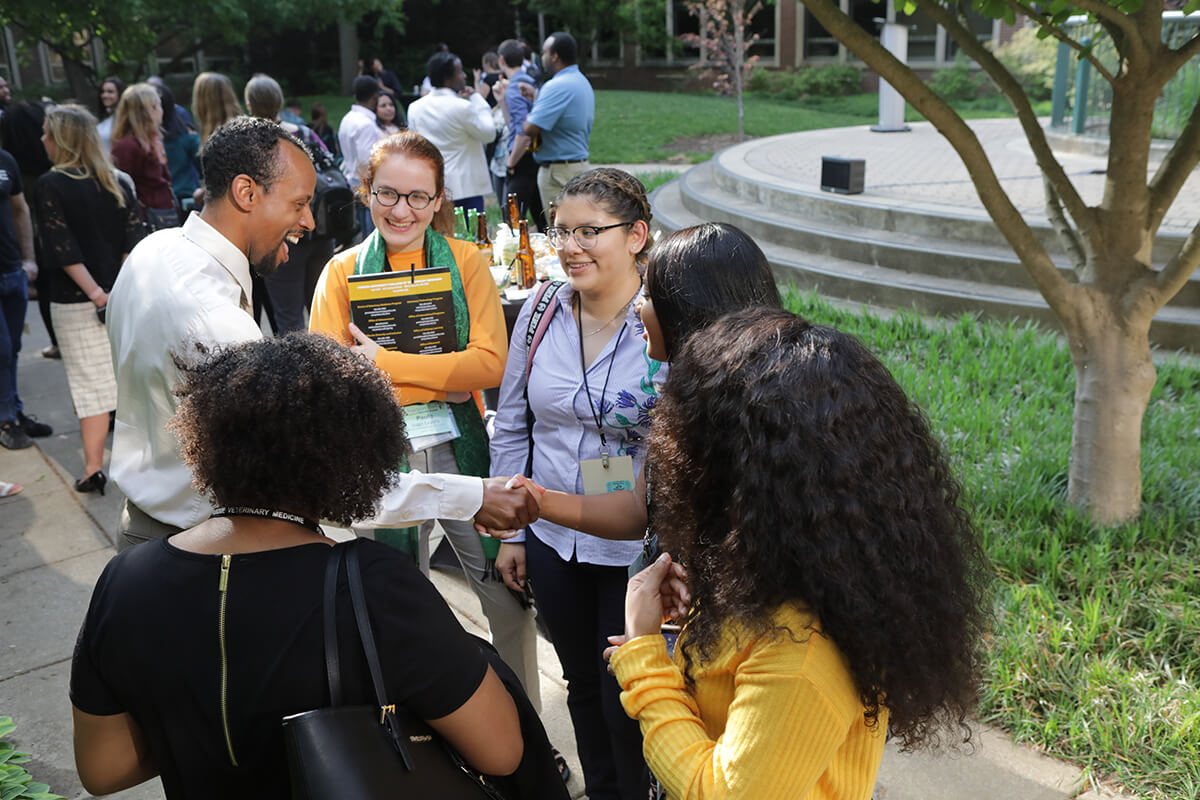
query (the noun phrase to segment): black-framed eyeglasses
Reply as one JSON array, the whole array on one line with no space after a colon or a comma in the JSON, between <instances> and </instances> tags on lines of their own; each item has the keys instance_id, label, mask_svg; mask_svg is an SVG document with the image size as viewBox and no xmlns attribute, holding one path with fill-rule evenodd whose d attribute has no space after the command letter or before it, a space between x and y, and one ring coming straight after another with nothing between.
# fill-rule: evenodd
<instances>
[{"instance_id":1,"label":"black-framed eyeglasses","mask_svg":"<svg viewBox=\"0 0 1200 800\"><path fill-rule=\"evenodd\" d=\"M549 227L545 232L549 243L557 249L563 249L567 244L569 237L573 236L580 248L587 250L594 247L599 234L607 230L620 227L633 225L633 222L621 222L604 226L583 225L570 229L560 226Z\"/></svg>"},{"instance_id":2,"label":"black-framed eyeglasses","mask_svg":"<svg viewBox=\"0 0 1200 800\"><path fill-rule=\"evenodd\" d=\"M431 195L419 190L406 193L401 193L389 188L385 187L370 192L380 204L386 207L394 207L403 197L413 210L422 210L428 207L433 199Z\"/></svg>"}]
</instances>

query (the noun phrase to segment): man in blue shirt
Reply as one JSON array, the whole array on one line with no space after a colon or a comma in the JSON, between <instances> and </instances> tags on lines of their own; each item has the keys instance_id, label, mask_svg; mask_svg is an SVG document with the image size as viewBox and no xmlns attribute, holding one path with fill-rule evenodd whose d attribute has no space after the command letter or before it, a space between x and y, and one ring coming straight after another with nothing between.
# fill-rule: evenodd
<instances>
[{"instance_id":1,"label":"man in blue shirt","mask_svg":"<svg viewBox=\"0 0 1200 800\"><path fill-rule=\"evenodd\" d=\"M551 77L539 93L523 125L523 132L532 138L540 136L541 144L533 155L539 166L537 181L543 205L553 201L571 178L589 169L589 140L595 112L594 93L590 83L577 67L577 43L569 33L555 31L543 44L543 68Z\"/></svg>"},{"instance_id":2,"label":"man in blue shirt","mask_svg":"<svg viewBox=\"0 0 1200 800\"><path fill-rule=\"evenodd\" d=\"M508 81L503 100L507 109L509 137L508 142L507 172L503 194L516 193L520 212L530 214L536 227L543 230L547 225L543 218L543 205L537 183L538 165L529 149L531 138L523 132L523 126L533 105L532 101L522 93L521 86L534 87L535 81L523 65L524 47L518 40L511 39L503 41L498 49L501 69ZM502 208L505 197L501 197Z\"/></svg>"}]
</instances>

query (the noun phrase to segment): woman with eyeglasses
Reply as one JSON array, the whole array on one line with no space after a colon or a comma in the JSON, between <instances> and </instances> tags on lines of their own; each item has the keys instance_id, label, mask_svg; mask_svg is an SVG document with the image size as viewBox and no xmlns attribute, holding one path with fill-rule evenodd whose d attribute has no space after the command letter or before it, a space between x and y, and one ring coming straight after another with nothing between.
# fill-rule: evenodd
<instances>
[{"instance_id":1,"label":"woman with eyeglasses","mask_svg":"<svg viewBox=\"0 0 1200 800\"><path fill-rule=\"evenodd\" d=\"M366 163L358 190L376 228L360 245L337 254L324 266L311 307L310 330L338 338L391 377L396 397L404 407L413 438L420 436L414 419L453 422L458 437L419 450L408 456L407 466L425 472L489 477L488 439L482 417L481 390L499 385L507 351L502 307L489 268L473 243L451 238L454 226L453 206L446 197L443 155L429 140L413 132L402 132L376 142ZM452 351L435 354L418 354L381 348L351 322L349 280L350 276L419 269L448 266L454 315ZM440 523L466 573L488 619L494 645L505 662L513 669L540 713L540 699L536 657L536 633L531 612L510 592L494 569L498 545L491 537L481 538L470 522L442 519ZM429 568L428 544L432 520L419 529L376 530L375 538L410 552L426 574Z\"/></svg>"},{"instance_id":2,"label":"woman with eyeglasses","mask_svg":"<svg viewBox=\"0 0 1200 800\"><path fill-rule=\"evenodd\" d=\"M552 298L553 313L529 365L525 338L538 295L528 300L515 325L491 445L493 475L525 474L548 489L574 494L590 494L632 489L643 463L650 419L667 368L647 355L635 304L642 291L642 261L651 244L649 204L641 181L620 169L598 168L571 179L559 197L556 225L546 230L569 280ZM647 779L638 727L621 709L618 686L601 659L607 635L624 627L623 606L628 567L640 553L640 542L603 539L540 519L519 535L503 542L497 563L503 574L515 575L518 585L529 583L566 675L570 710L588 795L593 800L645 798Z\"/></svg>"}]
</instances>

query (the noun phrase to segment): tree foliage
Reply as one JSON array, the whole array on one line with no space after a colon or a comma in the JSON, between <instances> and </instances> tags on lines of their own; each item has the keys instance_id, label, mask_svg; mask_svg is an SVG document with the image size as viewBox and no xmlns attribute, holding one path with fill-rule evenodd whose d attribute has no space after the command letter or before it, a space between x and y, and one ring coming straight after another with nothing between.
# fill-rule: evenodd
<instances>
[{"instance_id":1,"label":"tree foliage","mask_svg":"<svg viewBox=\"0 0 1200 800\"><path fill-rule=\"evenodd\" d=\"M16 26L21 36L17 49L29 51L41 40L62 57L72 81L72 90L78 94L83 87L75 85L80 80L93 87L109 72L121 73L135 79L143 76L150 56L166 48L185 56L215 44L238 45L246 43L248 35L323 27L343 19L356 19L369 12L379 12L382 26L401 28L404 21L401 0L210 0L201 4L187 0L22 0L6 0L0 7L0 24ZM87 49L99 43L106 63L99 71L94 68Z\"/></svg>"},{"instance_id":2,"label":"tree foliage","mask_svg":"<svg viewBox=\"0 0 1200 800\"><path fill-rule=\"evenodd\" d=\"M748 82L759 57L746 55L759 37L755 34L746 35L751 19L763 8L762 0L688 0L686 4L690 13L699 19L701 31L697 34L684 34L679 38L687 44L699 47L703 55L699 64L695 65L712 84L719 94L737 98L738 138L744 138L744 117L743 96L744 86Z\"/></svg>"}]
</instances>

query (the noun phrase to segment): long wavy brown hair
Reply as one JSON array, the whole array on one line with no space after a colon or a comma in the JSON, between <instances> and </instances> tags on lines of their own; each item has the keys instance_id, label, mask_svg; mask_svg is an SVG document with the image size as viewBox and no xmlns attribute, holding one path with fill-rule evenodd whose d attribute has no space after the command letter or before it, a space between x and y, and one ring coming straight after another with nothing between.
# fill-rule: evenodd
<instances>
[{"instance_id":1,"label":"long wavy brown hair","mask_svg":"<svg viewBox=\"0 0 1200 800\"><path fill-rule=\"evenodd\" d=\"M978 641L987 621L983 606L989 570L946 460L920 409L910 402L884 365L853 337L778 309L760 308L728 314L681 346L656 411L648 457L653 481L656 531L662 545L686 566L694 600L681 643L689 683L695 666L713 659L724 636L826 635L845 655L871 726L886 708L890 728L906 748L937 743L943 725L957 726L969 740L965 719L976 703ZM818 632L777 630L772 615L786 603L812 609Z\"/></svg>"}]
</instances>

